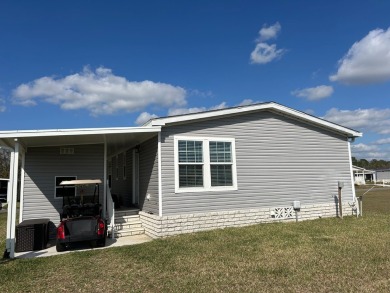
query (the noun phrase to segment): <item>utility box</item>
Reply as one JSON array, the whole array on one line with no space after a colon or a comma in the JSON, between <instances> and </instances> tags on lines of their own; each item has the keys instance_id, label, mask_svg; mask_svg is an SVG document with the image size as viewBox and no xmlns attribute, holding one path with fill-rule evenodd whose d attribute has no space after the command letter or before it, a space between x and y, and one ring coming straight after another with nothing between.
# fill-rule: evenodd
<instances>
[{"instance_id":1,"label":"utility box","mask_svg":"<svg viewBox=\"0 0 390 293\"><path fill-rule=\"evenodd\" d=\"M33 219L31 220L26 220L22 222L16 226L16 241L15 252L19 252L39 250L45 249L48 241L48 225L50 221L49 219Z\"/></svg>"},{"instance_id":2,"label":"utility box","mask_svg":"<svg viewBox=\"0 0 390 293\"><path fill-rule=\"evenodd\" d=\"M300 211L301 207L301 205L300 201L293 201L293 209L296 211Z\"/></svg>"},{"instance_id":3,"label":"utility box","mask_svg":"<svg viewBox=\"0 0 390 293\"><path fill-rule=\"evenodd\" d=\"M340 181L338 181L338 188L340 188L340 189L344 187L344 182Z\"/></svg>"}]
</instances>

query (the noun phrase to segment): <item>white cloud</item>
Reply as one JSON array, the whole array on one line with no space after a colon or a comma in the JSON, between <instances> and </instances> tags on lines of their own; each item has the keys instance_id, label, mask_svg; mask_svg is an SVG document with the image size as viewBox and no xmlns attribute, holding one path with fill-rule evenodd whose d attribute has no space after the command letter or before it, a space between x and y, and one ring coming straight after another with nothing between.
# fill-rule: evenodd
<instances>
[{"instance_id":1,"label":"white cloud","mask_svg":"<svg viewBox=\"0 0 390 293\"><path fill-rule=\"evenodd\" d=\"M259 37L258 41L261 42L271 39L272 39L276 38L281 29L281 26L279 22L276 22L275 24L268 27L265 25L260 29L259 33Z\"/></svg>"},{"instance_id":2,"label":"white cloud","mask_svg":"<svg viewBox=\"0 0 390 293\"><path fill-rule=\"evenodd\" d=\"M359 158L363 158L369 160L376 159L380 159L389 160L390 158L390 151L371 144L358 143L356 144L352 144L351 147L352 156Z\"/></svg>"},{"instance_id":3,"label":"white cloud","mask_svg":"<svg viewBox=\"0 0 390 293\"><path fill-rule=\"evenodd\" d=\"M206 91L206 92L195 89L192 89L188 91L188 95L191 96L195 96L199 97L208 98L214 97L214 94L210 91Z\"/></svg>"},{"instance_id":4,"label":"white cloud","mask_svg":"<svg viewBox=\"0 0 390 293\"><path fill-rule=\"evenodd\" d=\"M377 146L373 145L368 145L363 143L359 143L357 144L351 145L351 149L355 151L356 152L367 152L378 151L379 148Z\"/></svg>"},{"instance_id":5,"label":"white cloud","mask_svg":"<svg viewBox=\"0 0 390 293\"><path fill-rule=\"evenodd\" d=\"M253 104L260 103L259 101L255 101L251 99L246 99L242 100L239 104L236 105L239 106L245 106Z\"/></svg>"},{"instance_id":6,"label":"white cloud","mask_svg":"<svg viewBox=\"0 0 390 293\"><path fill-rule=\"evenodd\" d=\"M93 71L85 67L82 72L67 76L63 78L57 79L50 77L43 77L26 84L19 85L13 92L13 98L15 103L27 106L36 105L38 101L42 101L53 104L60 105L61 108L67 110L86 109L93 115L111 114L121 111L130 112L139 111L150 105L155 105L163 107L182 106L186 104L186 90L180 87L164 83L149 81L128 81L126 78L112 74L111 69L100 67Z\"/></svg>"},{"instance_id":7,"label":"white cloud","mask_svg":"<svg viewBox=\"0 0 390 293\"><path fill-rule=\"evenodd\" d=\"M380 139L375 142L375 144L380 145L386 144L390 144L390 138L383 138L385 139Z\"/></svg>"},{"instance_id":8,"label":"white cloud","mask_svg":"<svg viewBox=\"0 0 390 293\"><path fill-rule=\"evenodd\" d=\"M310 115L315 115L315 111L312 109L307 109L302 112L304 112Z\"/></svg>"},{"instance_id":9,"label":"white cloud","mask_svg":"<svg viewBox=\"0 0 390 293\"><path fill-rule=\"evenodd\" d=\"M367 109L345 110L341 110L333 108L328 110L323 118L338 124L361 131L369 137L373 136L390 134L390 108L380 109L371 108ZM383 139L380 139L376 141L367 143L360 143L358 138L356 143L351 145L352 155L358 158L363 158L368 160L379 159L390 160L390 148L385 145L390 143L390 138Z\"/></svg>"},{"instance_id":10,"label":"white cloud","mask_svg":"<svg viewBox=\"0 0 390 293\"><path fill-rule=\"evenodd\" d=\"M310 101L320 100L330 96L333 94L334 90L332 86L320 85L320 86L309 88L296 90L291 92L292 95L305 98Z\"/></svg>"},{"instance_id":11,"label":"white cloud","mask_svg":"<svg viewBox=\"0 0 390 293\"><path fill-rule=\"evenodd\" d=\"M147 112L142 112L137 118L135 122L138 125L142 125L151 119L159 117L155 114L151 114Z\"/></svg>"},{"instance_id":12,"label":"white cloud","mask_svg":"<svg viewBox=\"0 0 390 293\"><path fill-rule=\"evenodd\" d=\"M353 44L347 53L339 62L339 67L337 73L330 76L330 81L338 81L347 84L364 84L381 82L390 80L390 28L386 30L380 29L376 29L369 32L369 34L359 41Z\"/></svg>"},{"instance_id":13,"label":"white cloud","mask_svg":"<svg viewBox=\"0 0 390 293\"><path fill-rule=\"evenodd\" d=\"M173 116L187 114L202 112L206 111L222 109L227 107L227 103L223 102L222 103L215 106L209 107L211 108L201 107L183 108L175 108L169 109L168 114L168 116Z\"/></svg>"},{"instance_id":14,"label":"white cloud","mask_svg":"<svg viewBox=\"0 0 390 293\"><path fill-rule=\"evenodd\" d=\"M275 44L269 45L266 43L258 43L255 48L251 53L250 58L252 63L261 64L265 64L270 62L281 57L283 55L284 51L283 49L276 49L276 45Z\"/></svg>"},{"instance_id":15,"label":"white cloud","mask_svg":"<svg viewBox=\"0 0 390 293\"><path fill-rule=\"evenodd\" d=\"M5 100L0 98L0 112L5 112L6 111Z\"/></svg>"},{"instance_id":16,"label":"white cloud","mask_svg":"<svg viewBox=\"0 0 390 293\"><path fill-rule=\"evenodd\" d=\"M340 110L336 108L331 108L333 109L328 110L323 118L332 122L364 132L365 131L373 132L379 134L390 134L390 108L380 109L371 108L367 109L347 110Z\"/></svg>"},{"instance_id":17,"label":"white cloud","mask_svg":"<svg viewBox=\"0 0 390 293\"><path fill-rule=\"evenodd\" d=\"M256 41L256 45L255 49L251 52L250 57L251 63L258 64L265 64L270 62L281 57L285 53L285 49L277 49L276 44L269 44L264 41L276 38L279 33L281 29L281 25L278 22L273 25L268 27L265 24L259 32L259 37Z\"/></svg>"}]
</instances>

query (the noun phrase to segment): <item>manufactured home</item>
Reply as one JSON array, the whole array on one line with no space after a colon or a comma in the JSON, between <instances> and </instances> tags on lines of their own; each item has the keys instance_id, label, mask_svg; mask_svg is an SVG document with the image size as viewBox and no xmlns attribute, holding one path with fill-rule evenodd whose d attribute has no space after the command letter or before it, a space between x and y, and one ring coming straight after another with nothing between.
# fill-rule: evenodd
<instances>
[{"instance_id":1,"label":"manufactured home","mask_svg":"<svg viewBox=\"0 0 390 293\"><path fill-rule=\"evenodd\" d=\"M0 132L0 144L12 148L9 198L7 249L12 251L15 238L15 224L27 219L48 218L57 225L62 202L59 183L64 180L85 179L101 179L103 183L101 197L104 215L110 221L113 235L122 236L133 233L126 220L117 218L129 215L137 225L138 233L145 233L153 237L160 237L203 230L276 221L302 220L337 216L339 212L338 191L342 187L342 211L345 216L356 212L350 143L363 134L357 131L275 103L270 102L184 115L153 119L139 127L84 129L68 129ZM18 178L20 182L20 215L16 220L16 205ZM78 193L76 188L71 192Z\"/></svg>"}]
</instances>

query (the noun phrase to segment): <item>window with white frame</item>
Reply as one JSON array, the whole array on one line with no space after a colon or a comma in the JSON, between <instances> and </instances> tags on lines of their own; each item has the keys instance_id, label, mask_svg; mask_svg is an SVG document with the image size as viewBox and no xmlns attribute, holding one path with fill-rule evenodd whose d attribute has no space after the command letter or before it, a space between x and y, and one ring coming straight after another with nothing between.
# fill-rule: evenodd
<instances>
[{"instance_id":1,"label":"window with white frame","mask_svg":"<svg viewBox=\"0 0 390 293\"><path fill-rule=\"evenodd\" d=\"M66 181L75 180L78 178L75 176L56 176L55 179L55 198L61 198L65 196L76 196L76 187L72 185L61 186L60 184L62 181Z\"/></svg>"},{"instance_id":2,"label":"window with white frame","mask_svg":"<svg viewBox=\"0 0 390 293\"><path fill-rule=\"evenodd\" d=\"M210 164L211 186L232 186L233 182L232 173L232 143L225 141L209 141Z\"/></svg>"},{"instance_id":3,"label":"window with white frame","mask_svg":"<svg viewBox=\"0 0 390 293\"><path fill-rule=\"evenodd\" d=\"M179 187L203 187L203 141L179 140L178 143L178 149Z\"/></svg>"},{"instance_id":4,"label":"window with white frame","mask_svg":"<svg viewBox=\"0 0 390 293\"><path fill-rule=\"evenodd\" d=\"M236 176L235 151L235 140L230 138L210 138L188 137L175 137L175 192L191 192L217 190L233 190L237 189Z\"/></svg>"}]
</instances>

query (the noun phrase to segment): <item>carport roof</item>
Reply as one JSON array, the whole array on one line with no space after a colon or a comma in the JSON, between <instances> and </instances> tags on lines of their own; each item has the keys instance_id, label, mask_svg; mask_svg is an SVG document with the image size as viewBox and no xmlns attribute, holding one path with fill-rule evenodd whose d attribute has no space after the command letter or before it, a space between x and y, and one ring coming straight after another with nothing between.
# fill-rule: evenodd
<instances>
[{"instance_id":1,"label":"carport roof","mask_svg":"<svg viewBox=\"0 0 390 293\"><path fill-rule=\"evenodd\" d=\"M96 144L107 142L109 153L114 153L126 147L134 146L154 136L161 131L161 127L152 126L152 127L144 126L140 127L102 128L70 129L29 130L7 131L0 131L0 145L1 145L13 148L16 140L24 147L60 146L65 145Z\"/></svg>"}]
</instances>

